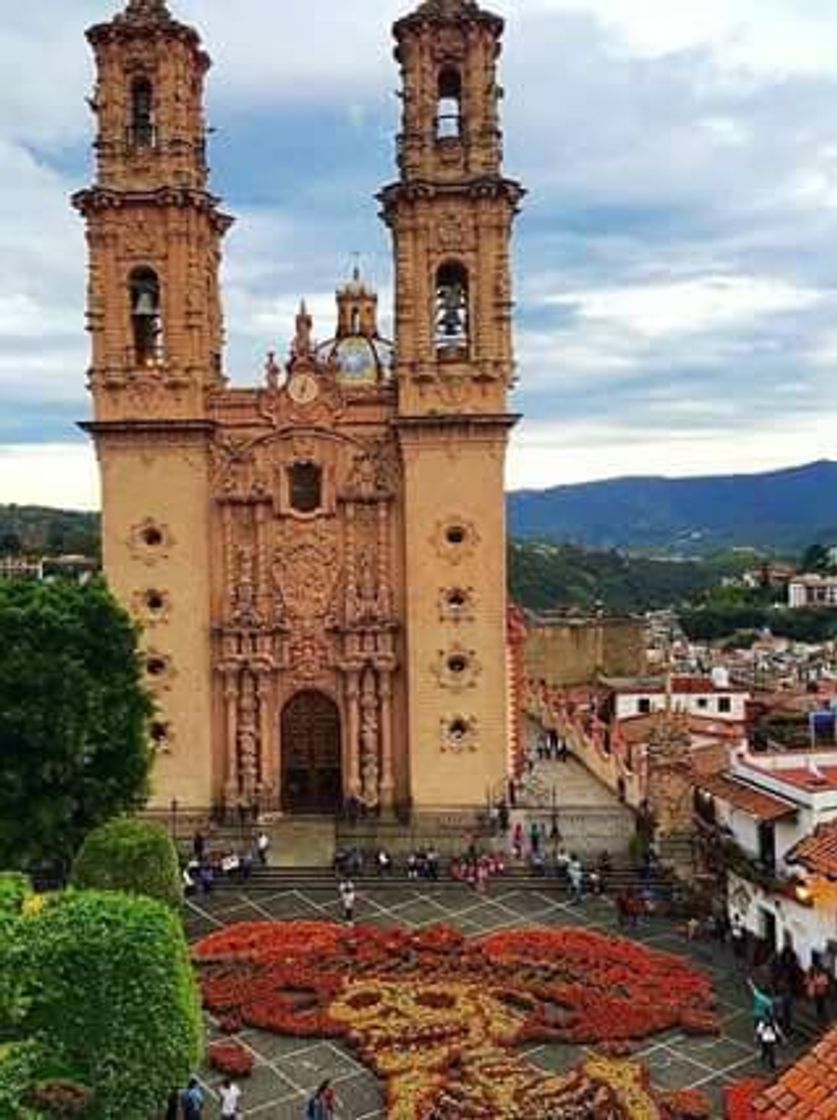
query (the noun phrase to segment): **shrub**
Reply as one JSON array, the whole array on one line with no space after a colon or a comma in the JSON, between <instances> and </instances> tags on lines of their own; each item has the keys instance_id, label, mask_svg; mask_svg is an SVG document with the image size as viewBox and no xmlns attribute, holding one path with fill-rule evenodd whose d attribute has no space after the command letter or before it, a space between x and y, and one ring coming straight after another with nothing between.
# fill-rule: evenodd
<instances>
[{"instance_id":1,"label":"shrub","mask_svg":"<svg viewBox=\"0 0 837 1120\"><path fill-rule=\"evenodd\" d=\"M184 1083L200 1058L202 1039L200 1007L184 935L175 913L155 900L112 893L70 892L54 901L36 917L22 919L32 994L21 1032L36 1039L77 1080L91 1087L96 1095L89 1116L101 1120L118 1115L123 1120L146 1120L160 1109L173 1087Z\"/></svg>"},{"instance_id":2,"label":"shrub","mask_svg":"<svg viewBox=\"0 0 837 1120\"><path fill-rule=\"evenodd\" d=\"M85 839L73 865L71 879L73 886L97 890L118 890L133 894L145 895L177 908L182 903L182 890L177 853L173 842L167 833L156 824L129 818L117 818L93 830Z\"/></svg>"},{"instance_id":3,"label":"shrub","mask_svg":"<svg viewBox=\"0 0 837 1120\"><path fill-rule=\"evenodd\" d=\"M19 914L27 897L32 894L32 888L30 880L26 875L16 872L0 872L0 915L14 915Z\"/></svg>"},{"instance_id":4,"label":"shrub","mask_svg":"<svg viewBox=\"0 0 837 1120\"><path fill-rule=\"evenodd\" d=\"M39 1120L40 1114L26 1104L26 1094L35 1077L41 1055L38 1047L32 1043L11 1043L0 1046L0 1115L6 1120Z\"/></svg>"}]
</instances>

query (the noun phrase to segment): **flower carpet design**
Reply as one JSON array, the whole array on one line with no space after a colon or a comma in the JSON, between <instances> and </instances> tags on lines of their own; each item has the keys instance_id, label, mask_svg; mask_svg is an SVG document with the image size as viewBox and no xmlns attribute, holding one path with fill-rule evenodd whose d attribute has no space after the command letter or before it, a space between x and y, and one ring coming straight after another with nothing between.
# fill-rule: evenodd
<instances>
[{"instance_id":1,"label":"flower carpet design","mask_svg":"<svg viewBox=\"0 0 837 1120\"><path fill-rule=\"evenodd\" d=\"M712 1034L716 1030L711 980L683 959L592 930L572 928L516 930L469 938L447 925L418 929L365 927L349 928L324 921L242 922L206 937L195 946L205 1004L228 1033L246 1026L282 1035L344 1039L386 1085L389 1120L443 1120L509 1117L599 1117L652 1120L685 1115L676 1098L653 1095L643 1069L620 1056L636 1041L667 1030ZM597 1044L600 1052L566 1074L551 1074L530 1064L518 1048L533 1041Z\"/></svg>"}]
</instances>

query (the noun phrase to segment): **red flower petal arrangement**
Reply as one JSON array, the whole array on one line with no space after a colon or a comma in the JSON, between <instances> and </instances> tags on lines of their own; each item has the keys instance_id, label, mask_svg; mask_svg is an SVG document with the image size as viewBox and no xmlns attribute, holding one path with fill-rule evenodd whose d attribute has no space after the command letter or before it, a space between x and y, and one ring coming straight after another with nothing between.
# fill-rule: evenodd
<instances>
[{"instance_id":1,"label":"red flower petal arrangement","mask_svg":"<svg viewBox=\"0 0 837 1120\"><path fill-rule=\"evenodd\" d=\"M368 1066L387 1082L389 1120L434 1120L507 1117L612 1115L647 1120L676 1116L676 1103L656 1103L636 1064L603 1056L560 1078L537 1070L515 1048L532 1041L607 1044L610 1053L629 1049L631 1042L674 1027L702 1033L716 1030L711 981L678 957L593 931L570 928L515 930L469 940L453 927L440 925L419 931L342 926L321 922L242 923L211 935L194 947L205 1004L231 1032L245 1024L285 1035L345 1038Z\"/></svg>"},{"instance_id":2,"label":"red flower petal arrangement","mask_svg":"<svg viewBox=\"0 0 837 1120\"><path fill-rule=\"evenodd\" d=\"M220 1073L234 1079L244 1079L251 1075L254 1065L254 1055L237 1042L230 1040L211 1042L208 1052L208 1056L211 1067Z\"/></svg>"}]
</instances>

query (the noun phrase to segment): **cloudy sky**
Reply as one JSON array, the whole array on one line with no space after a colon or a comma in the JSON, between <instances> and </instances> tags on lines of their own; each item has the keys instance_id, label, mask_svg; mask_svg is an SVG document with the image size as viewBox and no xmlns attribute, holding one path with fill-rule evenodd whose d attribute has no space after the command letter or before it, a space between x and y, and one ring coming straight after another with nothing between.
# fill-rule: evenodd
<instances>
[{"instance_id":1,"label":"cloudy sky","mask_svg":"<svg viewBox=\"0 0 837 1120\"><path fill-rule=\"evenodd\" d=\"M707 0L682 6L663 0L499 0L492 6L508 19L504 65L507 170L531 191L516 242L520 386L513 404L527 416L511 449L509 485L534 487L626 473L694 474L781 466L834 455L830 438L837 407L837 11L832 0ZM330 333L333 285L348 271L355 250L388 304L391 287L389 248L371 196L393 173L396 71L390 55L389 23L409 5L393 0L314 0L170 0L175 14L199 26L216 63L210 81L213 185L239 219L229 241L225 273L229 373L237 384L256 379L268 348L287 349L295 303L305 294L317 315L320 338ZM68 194L89 180L91 67L82 29L117 9L112 0L5 0L0 49L0 500L95 506L95 463L74 423L85 416L84 251L80 221L69 210Z\"/></svg>"}]
</instances>

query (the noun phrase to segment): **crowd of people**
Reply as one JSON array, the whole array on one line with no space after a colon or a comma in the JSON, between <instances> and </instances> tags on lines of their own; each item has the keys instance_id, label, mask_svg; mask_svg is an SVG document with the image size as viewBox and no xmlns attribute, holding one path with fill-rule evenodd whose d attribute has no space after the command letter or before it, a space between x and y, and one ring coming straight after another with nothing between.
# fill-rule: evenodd
<instances>
[{"instance_id":1,"label":"crowd of people","mask_svg":"<svg viewBox=\"0 0 837 1120\"><path fill-rule=\"evenodd\" d=\"M216 850L210 848L204 835L199 830L193 836L191 853L181 872L184 893L188 896L198 893L209 894L220 877L244 883L250 880L255 865L266 866L269 858L270 840L265 830L261 830L251 844L242 845L238 851L230 849Z\"/></svg>"},{"instance_id":2,"label":"crowd of people","mask_svg":"<svg viewBox=\"0 0 837 1120\"><path fill-rule=\"evenodd\" d=\"M207 1097L207 1087L203 1086L197 1077L192 1077L183 1091L175 1090L170 1094L164 1120L204 1120ZM324 1079L306 1101L300 1120L334 1120L336 1115L337 1099L330 1079ZM225 1077L216 1088L220 1120L242 1120L243 1090L229 1077Z\"/></svg>"}]
</instances>

